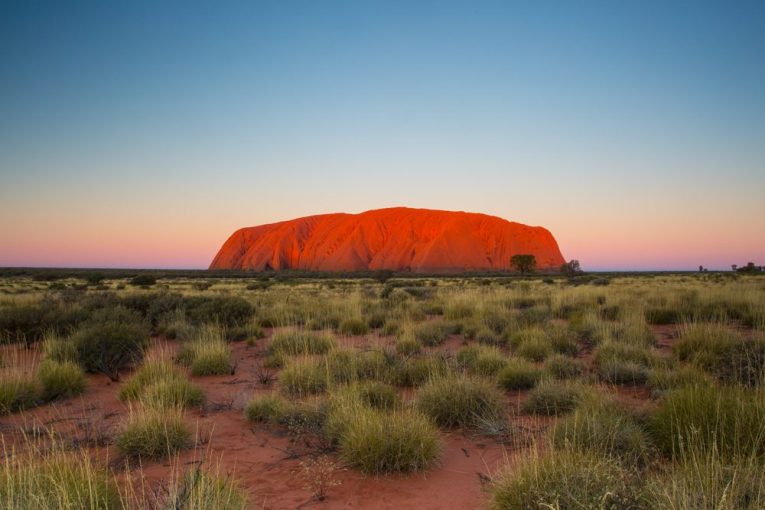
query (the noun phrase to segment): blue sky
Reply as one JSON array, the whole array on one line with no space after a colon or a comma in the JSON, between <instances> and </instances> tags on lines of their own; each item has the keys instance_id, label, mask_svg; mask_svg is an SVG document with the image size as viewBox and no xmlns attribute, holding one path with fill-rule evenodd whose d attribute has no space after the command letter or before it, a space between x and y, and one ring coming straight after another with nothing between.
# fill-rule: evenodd
<instances>
[{"instance_id":1,"label":"blue sky","mask_svg":"<svg viewBox=\"0 0 765 510\"><path fill-rule=\"evenodd\" d=\"M765 2L98 2L5 2L0 14L0 265L171 267L204 267L234 228L324 212L352 212L397 205L483 212L551 229L566 258L578 258L587 269L631 269L723 267L752 260L765 264L765 200Z\"/></svg>"}]
</instances>

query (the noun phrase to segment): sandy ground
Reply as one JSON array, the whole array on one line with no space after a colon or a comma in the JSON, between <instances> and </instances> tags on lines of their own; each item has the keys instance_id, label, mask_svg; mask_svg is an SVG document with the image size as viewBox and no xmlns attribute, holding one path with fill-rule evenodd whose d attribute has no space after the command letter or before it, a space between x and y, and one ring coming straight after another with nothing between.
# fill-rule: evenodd
<instances>
[{"instance_id":1,"label":"sandy ground","mask_svg":"<svg viewBox=\"0 0 765 510\"><path fill-rule=\"evenodd\" d=\"M356 471L339 469L333 477L341 483L329 489L328 499L321 501L313 499L300 463L318 454L322 444L321 439L310 434L292 435L282 428L248 423L242 412L252 395L276 391L278 382L265 386L258 381L257 368L262 361L272 332L251 348L242 342L231 344L237 371L233 375L190 378L203 389L207 398L204 408L187 410L187 420L196 432L196 446L182 453L177 460L143 461L142 466L144 486L159 492L174 469L192 467L201 461L209 465L219 463L220 470L237 478L249 495L251 508L276 509L314 508L413 509L482 508L487 500L487 481L526 452L519 442L479 436L463 430L442 431L443 453L440 465L435 469L411 475L365 476ZM23 445L23 435L32 436L40 428L56 430L78 447L86 448L103 457L116 469L124 469L126 461L109 445L127 419L130 409L117 398L121 382L112 383L104 376L90 375L86 392L81 397L54 403L0 418L0 429L8 449ZM524 437L538 436L552 423L552 419L520 415L518 409L525 396L525 392L507 393L510 425ZM646 388L614 388L618 398L632 404L645 404L651 398ZM381 346L393 340L370 335L366 337L345 338L339 343L359 347ZM674 328L659 327L655 329L659 351L668 350L674 336ZM453 336L437 349L455 353L463 344L462 338ZM155 348L173 351L177 346L174 342L155 339Z\"/></svg>"}]
</instances>

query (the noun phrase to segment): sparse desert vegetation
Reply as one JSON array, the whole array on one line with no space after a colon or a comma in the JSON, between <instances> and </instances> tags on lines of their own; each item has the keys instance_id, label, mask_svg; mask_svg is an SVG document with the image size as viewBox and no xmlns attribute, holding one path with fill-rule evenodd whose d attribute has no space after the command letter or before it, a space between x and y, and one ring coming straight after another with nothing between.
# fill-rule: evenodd
<instances>
[{"instance_id":1,"label":"sparse desert vegetation","mask_svg":"<svg viewBox=\"0 0 765 510\"><path fill-rule=\"evenodd\" d=\"M138 508L231 509L335 505L348 500L360 507L379 505L382 497L392 506L405 507L410 494L428 494L434 500L419 507L500 508L757 509L765 503L765 278L756 274L588 275L575 272L559 276L402 276L337 278L291 275L151 274L65 274L50 281L20 271L0 278L0 436L4 445L0 481L0 508Z\"/></svg>"}]
</instances>

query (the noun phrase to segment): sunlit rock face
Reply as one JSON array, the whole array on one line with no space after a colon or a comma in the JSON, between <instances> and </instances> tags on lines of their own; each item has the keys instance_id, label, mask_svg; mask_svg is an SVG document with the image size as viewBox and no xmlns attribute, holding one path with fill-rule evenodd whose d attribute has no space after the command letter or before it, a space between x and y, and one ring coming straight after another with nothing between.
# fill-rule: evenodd
<instances>
[{"instance_id":1,"label":"sunlit rock face","mask_svg":"<svg viewBox=\"0 0 765 510\"><path fill-rule=\"evenodd\" d=\"M387 270L427 273L450 273L466 271L510 270L510 257L515 254L534 254L539 269L557 269L565 262L555 239L547 229L522 224L483 214L397 207L369 211L357 214L334 213L305 217L282 222L239 229L227 239L210 265L210 269L227 269L261 271L294 269L312 271L343 272Z\"/></svg>"}]
</instances>

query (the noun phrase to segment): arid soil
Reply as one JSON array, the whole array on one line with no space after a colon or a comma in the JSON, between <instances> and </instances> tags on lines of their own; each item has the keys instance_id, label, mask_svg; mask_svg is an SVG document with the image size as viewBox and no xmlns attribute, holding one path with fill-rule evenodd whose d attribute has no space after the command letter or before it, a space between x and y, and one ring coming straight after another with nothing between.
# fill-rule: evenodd
<instances>
[{"instance_id":1,"label":"arid soil","mask_svg":"<svg viewBox=\"0 0 765 510\"><path fill-rule=\"evenodd\" d=\"M486 501L486 483L517 456L527 453L526 446L552 423L552 418L526 416L518 411L526 392L507 393L511 436L488 437L464 430L442 431L443 453L439 468L416 474L372 477L352 470L338 469L333 476L341 483L330 488L327 499L318 502L307 487L301 462L320 453L324 445L321 438L312 433L296 434L275 426L254 425L245 420L242 409L253 395L278 390L278 380L264 386L257 376L273 331L268 331L268 336L249 347L243 342L231 344L236 371L228 376L191 377L192 381L203 389L207 398L204 408L187 410L187 418L196 430L197 444L172 461L142 461L140 472L134 461L131 470L143 473L143 486L159 492L175 467L185 468L198 462L219 463L220 469L238 479L249 495L251 508L276 509L300 508L427 509L458 508L482 508ZM114 469L123 469L128 459L122 458L110 444L129 414L129 407L117 398L121 382L112 383L104 376L90 375L86 392L81 397L58 402L0 418L0 429L6 440L6 451L23 446L24 439L43 430L55 430L77 448L88 448L107 459ZM613 387L618 398L631 405L649 405L650 395L646 388ZM389 338L368 336L344 338L341 342L358 347L376 347L393 341ZM659 326L654 329L661 350L668 349L674 337L673 327ZM460 336L451 336L438 350L454 353L464 344ZM155 349L173 352L176 342L155 337ZM587 363L589 357L585 354L581 359ZM19 348L6 346L5 351Z\"/></svg>"}]
</instances>

